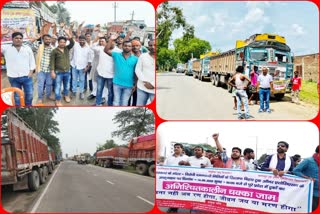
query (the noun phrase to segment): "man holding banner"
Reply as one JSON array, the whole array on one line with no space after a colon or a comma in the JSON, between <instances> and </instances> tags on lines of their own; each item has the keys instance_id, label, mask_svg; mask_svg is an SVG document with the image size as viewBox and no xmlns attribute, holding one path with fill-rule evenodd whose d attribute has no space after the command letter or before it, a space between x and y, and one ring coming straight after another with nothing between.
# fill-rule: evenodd
<instances>
[{"instance_id":1,"label":"man holding banner","mask_svg":"<svg viewBox=\"0 0 320 214\"><path fill-rule=\"evenodd\" d=\"M288 143L284 141L279 141L277 147L277 154L274 154L267 157L261 168L262 171L270 171L276 176L280 176L280 177L287 173L291 173L294 167L294 165L293 161L291 157L286 155L289 145Z\"/></svg>"}]
</instances>

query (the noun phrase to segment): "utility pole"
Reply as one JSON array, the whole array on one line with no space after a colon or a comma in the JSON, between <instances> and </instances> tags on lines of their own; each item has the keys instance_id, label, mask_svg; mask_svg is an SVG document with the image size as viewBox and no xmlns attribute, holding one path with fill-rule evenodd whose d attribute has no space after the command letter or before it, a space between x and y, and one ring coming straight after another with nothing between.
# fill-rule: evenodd
<instances>
[{"instance_id":1,"label":"utility pole","mask_svg":"<svg viewBox=\"0 0 320 214\"><path fill-rule=\"evenodd\" d=\"M135 20L134 19L135 12L133 10L131 14L130 13L131 17L131 20Z\"/></svg>"},{"instance_id":2,"label":"utility pole","mask_svg":"<svg viewBox=\"0 0 320 214\"><path fill-rule=\"evenodd\" d=\"M116 8L118 8L118 6L117 2L115 2L113 3L114 13L114 22L116 22Z\"/></svg>"}]
</instances>

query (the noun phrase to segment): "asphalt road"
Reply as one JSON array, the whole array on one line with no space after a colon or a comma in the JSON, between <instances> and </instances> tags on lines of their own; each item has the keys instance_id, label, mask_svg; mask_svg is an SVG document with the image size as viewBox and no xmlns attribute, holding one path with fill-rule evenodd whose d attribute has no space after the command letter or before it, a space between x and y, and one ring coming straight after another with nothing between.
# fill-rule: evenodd
<instances>
[{"instance_id":1,"label":"asphalt road","mask_svg":"<svg viewBox=\"0 0 320 214\"><path fill-rule=\"evenodd\" d=\"M210 81L203 82L190 76L186 76L180 73L157 73L157 113L161 118L169 120L237 120L237 114L235 110L233 110L233 96L224 88L213 86ZM314 118L318 112L318 107L316 106L301 102L300 104L291 103L290 100L289 94L286 94L282 101L276 101L275 99L271 99L270 106L272 113L258 113L259 105L249 105L249 114L252 116L250 120L308 120Z\"/></svg>"},{"instance_id":2,"label":"asphalt road","mask_svg":"<svg viewBox=\"0 0 320 214\"><path fill-rule=\"evenodd\" d=\"M30 204L27 210L19 209L19 211L36 213L41 212L105 212L109 213L122 212L148 212L154 207L154 178L148 177L111 169L104 168L92 165L80 165L72 161L63 161L55 171L57 172L52 175L46 186L41 189L41 194L37 194L35 200L29 200ZM19 203L23 202L22 195ZM24 198L28 197L24 194ZM23 193L28 195L28 192Z\"/></svg>"}]
</instances>

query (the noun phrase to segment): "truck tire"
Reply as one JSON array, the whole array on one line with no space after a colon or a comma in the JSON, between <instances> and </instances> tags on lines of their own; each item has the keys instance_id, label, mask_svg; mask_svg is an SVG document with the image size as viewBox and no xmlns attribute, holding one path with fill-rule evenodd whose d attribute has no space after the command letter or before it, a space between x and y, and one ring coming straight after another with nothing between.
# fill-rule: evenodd
<instances>
[{"instance_id":1,"label":"truck tire","mask_svg":"<svg viewBox=\"0 0 320 214\"><path fill-rule=\"evenodd\" d=\"M39 168L39 172L40 184L44 184L46 180L45 177L44 171L43 168Z\"/></svg>"},{"instance_id":2,"label":"truck tire","mask_svg":"<svg viewBox=\"0 0 320 214\"><path fill-rule=\"evenodd\" d=\"M193 74L193 78L197 79L195 78L197 77L194 71Z\"/></svg>"},{"instance_id":3,"label":"truck tire","mask_svg":"<svg viewBox=\"0 0 320 214\"><path fill-rule=\"evenodd\" d=\"M148 174L152 177L156 176L155 175L155 165L154 164L150 165L150 166L148 170Z\"/></svg>"},{"instance_id":4,"label":"truck tire","mask_svg":"<svg viewBox=\"0 0 320 214\"><path fill-rule=\"evenodd\" d=\"M219 87L220 83L220 77L217 73L215 76L215 86L218 87Z\"/></svg>"},{"instance_id":5,"label":"truck tire","mask_svg":"<svg viewBox=\"0 0 320 214\"><path fill-rule=\"evenodd\" d=\"M282 100L285 94L281 93L282 94L276 94L274 95L276 100L278 101Z\"/></svg>"},{"instance_id":6,"label":"truck tire","mask_svg":"<svg viewBox=\"0 0 320 214\"><path fill-rule=\"evenodd\" d=\"M213 72L210 76L210 80L212 85L214 85L214 76Z\"/></svg>"},{"instance_id":7,"label":"truck tire","mask_svg":"<svg viewBox=\"0 0 320 214\"><path fill-rule=\"evenodd\" d=\"M45 179L46 181L47 179L49 174L48 169L47 165L46 167L45 165L43 168Z\"/></svg>"},{"instance_id":8,"label":"truck tire","mask_svg":"<svg viewBox=\"0 0 320 214\"><path fill-rule=\"evenodd\" d=\"M40 181L39 174L37 170L32 170L32 172L28 174L28 186L30 190L30 191L34 191L38 190L38 189L40 185Z\"/></svg>"},{"instance_id":9,"label":"truck tire","mask_svg":"<svg viewBox=\"0 0 320 214\"><path fill-rule=\"evenodd\" d=\"M110 168L112 166L112 162L109 160L107 160L106 163L106 168Z\"/></svg>"},{"instance_id":10,"label":"truck tire","mask_svg":"<svg viewBox=\"0 0 320 214\"><path fill-rule=\"evenodd\" d=\"M52 174L53 171L52 164L49 164L48 170L49 174Z\"/></svg>"},{"instance_id":11,"label":"truck tire","mask_svg":"<svg viewBox=\"0 0 320 214\"><path fill-rule=\"evenodd\" d=\"M138 165L137 163L136 170L138 173L138 174L142 175L146 175L148 171L148 167L147 164L143 163L139 163Z\"/></svg>"}]
</instances>

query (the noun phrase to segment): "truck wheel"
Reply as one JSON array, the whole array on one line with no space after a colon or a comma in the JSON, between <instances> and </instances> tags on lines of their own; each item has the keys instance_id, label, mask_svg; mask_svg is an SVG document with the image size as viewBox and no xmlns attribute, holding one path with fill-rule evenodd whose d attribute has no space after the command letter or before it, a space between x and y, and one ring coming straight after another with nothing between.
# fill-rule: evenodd
<instances>
[{"instance_id":1,"label":"truck wheel","mask_svg":"<svg viewBox=\"0 0 320 214\"><path fill-rule=\"evenodd\" d=\"M217 73L215 76L215 86L218 87L219 87L220 83L220 77Z\"/></svg>"},{"instance_id":2,"label":"truck wheel","mask_svg":"<svg viewBox=\"0 0 320 214\"><path fill-rule=\"evenodd\" d=\"M107 160L106 163L106 168L110 168L112 165L111 161L109 160Z\"/></svg>"},{"instance_id":3,"label":"truck wheel","mask_svg":"<svg viewBox=\"0 0 320 214\"><path fill-rule=\"evenodd\" d=\"M52 164L49 164L48 171L49 174L52 174L53 170Z\"/></svg>"},{"instance_id":4,"label":"truck wheel","mask_svg":"<svg viewBox=\"0 0 320 214\"><path fill-rule=\"evenodd\" d=\"M39 168L39 172L40 184L44 184L46 180L45 177L43 168Z\"/></svg>"},{"instance_id":5,"label":"truck wheel","mask_svg":"<svg viewBox=\"0 0 320 214\"><path fill-rule=\"evenodd\" d=\"M211 74L210 77L211 84L214 85L214 74Z\"/></svg>"},{"instance_id":6,"label":"truck wheel","mask_svg":"<svg viewBox=\"0 0 320 214\"><path fill-rule=\"evenodd\" d=\"M274 95L277 101L279 101L283 99L284 95L283 93L279 94L276 94Z\"/></svg>"},{"instance_id":7,"label":"truck wheel","mask_svg":"<svg viewBox=\"0 0 320 214\"><path fill-rule=\"evenodd\" d=\"M136 166L136 170L140 175L144 175L148 172L148 168L147 164L141 163L140 163Z\"/></svg>"},{"instance_id":8,"label":"truck wheel","mask_svg":"<svg viewBox=\"0 0 320 214\"><path fill-rule=\"evenodd\" d=\"M48 168L49 167L45 166L43 168L45 180L47 180L49 172L48 173Z\"/></svg>"},{"instance_id":9,"label":"truck wheel","mask_svg":"<svg viewBox=\"0 0 320 214\"><path fill-rule=\"evenodd\" d=\"M154 164L150 165L150 166L148 170L149 175L152 177L154 177L155 173L155 165Z\"/></svg>"},{"instance_id":10,"label":"truck wheel","mask_svg":"<svg viewBox=\"0 0 320 214\"><path fill-rule=\"evenodd\" d=\"M37 170L32 170L32 172L28 174L28 186L31 191L35 191L39 188L40 182L39 174Z\"/></svg>"},{"instance_id":11,"label":"truck wheel","mask_svg":"<svg viewBox=\"0 0 320 214\"><path fill-rule=\"evenodd\" d=\"M195 78L197 77L194 71L193 74L193 78L197 79Z\"/></svg>"}]
</instances>

